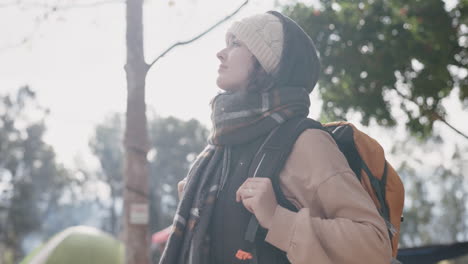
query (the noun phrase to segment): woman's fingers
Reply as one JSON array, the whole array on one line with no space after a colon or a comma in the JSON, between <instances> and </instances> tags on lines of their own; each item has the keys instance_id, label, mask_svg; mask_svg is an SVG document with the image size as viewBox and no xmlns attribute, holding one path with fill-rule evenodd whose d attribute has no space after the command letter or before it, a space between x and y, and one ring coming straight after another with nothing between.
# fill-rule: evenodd
<instances>
[{"instance_id":1,"label":"woman's fingers","mask_svg":"<svg viewBox=\"0 0 468 264\"><path fill-rule=\"evenodd\" d=\"M236 201L239 202L245 199L246 199L250 198L254 196L254 190L253 188L248 186L249 185L242 185L238 190L236 193Z\"/></svg>"},{"instance_id":2,"label":"woman's fingers","mask_svg":"<svg viewBox=\"0 0 468 264\"><path fill-rule=\"evenodd\" d=\"M239 188L236 193L236 201L239 202L245 199L247 199L253 197L258 194L263 192L268 189L271 184L271 183L270 179L266 178L248 178Z\"/></svg>"},{"instance_id":3,"label":"woman's fingers","mask_svg":"<svg viewBox=\"0 0 468 264\"><path fill-rule=\"evenodd\" d=\"M248 181L247 179L244 183L243 182L237 191L236 194L236 201L239 202L244 198L244 194L248 187Z\"/></svg>"},{"instance_id":4,"label":"woman's fingers","mask_svg":"<svg viewBox=\"0 0 468 264\"><path fill-rule=\"evenodd\" d=\"M244 206L250 213L254 214L253 205L253 199L251 198L245 198L247 199L243 199L242 202Z\"/></svg>"},{"instance_id":5,"label":"woman's fingers","mask_svg":"<svg viewBox=\"0 0 468 264\"><path fill-rule=\"evenodd\" d=\"M249 178L241 185L236 193L236 201L239 202L247 198L253 197L253 193L260 193L272 186L271 181L269 178Z\"/></svg>"},{"instance_id":6,"label":"woman's fingers","mask_svg":"<svg viewBox=\"0 0 468 264\"><path fill-rule=\"evenodd\" d=\"M256 216L261 226L268 229L271 223L271 219L275 212L277 206L277 202L271 181L270 179L266 178L248 178L239 188L236 193L236 201L242 201L245 208Z\"/></svg>"},{"instance_id":7,"label":"woman's fingers","mask_svg":"<svg viewBox=\"0 0 468 264\"><path fill-rule=\"evenodd\" d=\"M271 180L268 178L248 178L239 188L236 193L236 201L239 202L253 197L258 194L263 192L272 186L271 184Z\"/></svg>"}]
</instances>

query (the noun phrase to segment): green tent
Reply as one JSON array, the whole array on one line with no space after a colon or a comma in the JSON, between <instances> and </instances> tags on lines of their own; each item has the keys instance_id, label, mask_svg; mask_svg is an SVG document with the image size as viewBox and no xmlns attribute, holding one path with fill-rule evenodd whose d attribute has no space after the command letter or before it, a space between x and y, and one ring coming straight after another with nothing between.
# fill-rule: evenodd
<instances>
[{"instance_id":1,"label":"green tent","mask_svg":"<svg viewBox=\"0 0 468 264\"><path fill-rule=\"evenodd\" d=\"M110 235L92 227L82 226L76 226L68 228L52 237L52 238L29 254L20 264L109 264L124 264L124 247L122 243Z\"/></svg>"}]
</instances>

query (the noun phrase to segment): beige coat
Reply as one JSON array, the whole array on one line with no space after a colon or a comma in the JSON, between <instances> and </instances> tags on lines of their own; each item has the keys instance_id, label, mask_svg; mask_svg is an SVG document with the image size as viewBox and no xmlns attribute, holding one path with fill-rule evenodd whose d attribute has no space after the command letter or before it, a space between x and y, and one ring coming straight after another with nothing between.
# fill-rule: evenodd
<instances>
[{"instance_id":1,"label":"beige coat","mask_svg":"<svg viewBox=\"0 0 468 264\"><path fill-rule=\"evenodd\" d=\"M360 184L355 175L348 165L345 158L330 135L320 129L309 129L302 133L296 142L290 155L280 175L281 187L287 199L300 209L297 213L278 206L274 215L271 227L267 234L266 241L286 252L291 264L303 264L307 263L322 264L350 264L354 263L387 264L391 262L391 246L385 222L380 216L371 199Z\"/></svg>"}]
</instances>

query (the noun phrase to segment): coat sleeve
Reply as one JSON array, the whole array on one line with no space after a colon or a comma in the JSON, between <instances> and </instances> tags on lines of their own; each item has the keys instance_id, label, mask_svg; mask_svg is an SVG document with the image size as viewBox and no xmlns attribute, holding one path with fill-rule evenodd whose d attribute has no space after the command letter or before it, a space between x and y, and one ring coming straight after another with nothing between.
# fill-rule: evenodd
<instances>
[{"instance_id":1,"label":"coat sleeve","mask_svg":"<svg viewBox=\"0 0 468 264\"><path fill-rule=\"evenodd\" d=\"M359 182L331 137L323 131L317 130L307 130L299 138L280 176L281 186L287 198L300 208L299 212L293 212L278 205L267 234L266 241L287 253L288 258L292 264L319 263L359 263L388 264L391 260L391 247L385 222L380 216L372 201Z\"/></svg>"}]
</instances>

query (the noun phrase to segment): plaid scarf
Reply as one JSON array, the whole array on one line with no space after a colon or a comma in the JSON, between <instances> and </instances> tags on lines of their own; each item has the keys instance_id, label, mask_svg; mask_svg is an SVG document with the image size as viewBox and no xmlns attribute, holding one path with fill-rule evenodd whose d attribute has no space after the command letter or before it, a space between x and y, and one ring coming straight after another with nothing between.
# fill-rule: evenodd
<instances>
[{"instance_id":1,"label":"plaid scarf","mask_svg":"<svg viewBox=\"0 0 468 264\"><path fill-rule=\"evenodd\" d=\"M230 146L245 143L258 137L266 135L274 128L288 119L298 116L307 116L310 103L308 92L304 88L298 87L284 87L280 89L275 88L262 92L247 92L221 93L211 101L213 129L207 147L200 153L189 171L183 197L178 206L173 224L173 229L159 264L204 264L209 263L209 234L208 230L212 213L218 192L222 190L229 174L231 150Z\"/></svg>"}]
</instances>

